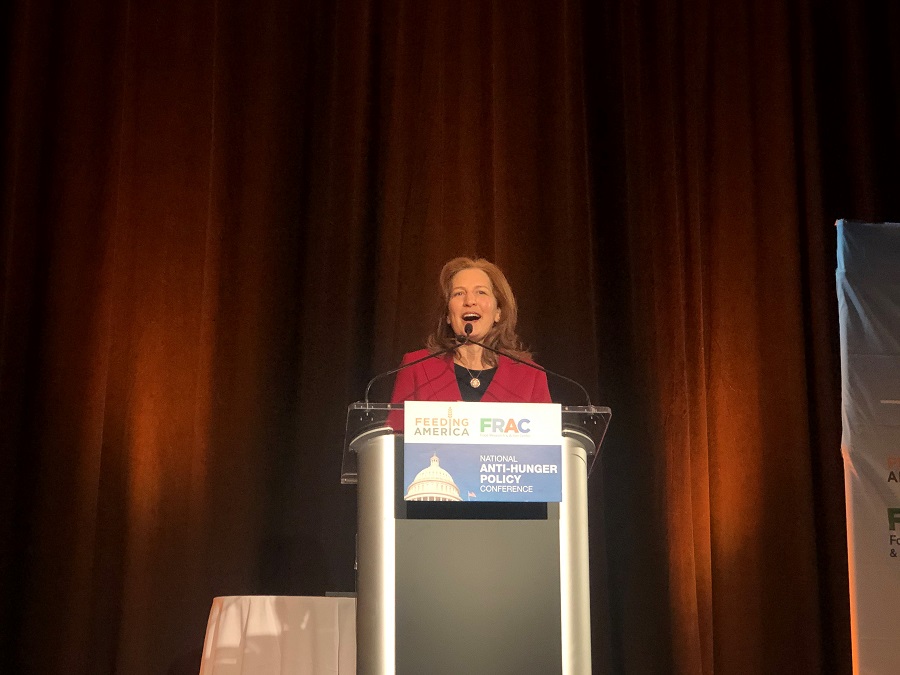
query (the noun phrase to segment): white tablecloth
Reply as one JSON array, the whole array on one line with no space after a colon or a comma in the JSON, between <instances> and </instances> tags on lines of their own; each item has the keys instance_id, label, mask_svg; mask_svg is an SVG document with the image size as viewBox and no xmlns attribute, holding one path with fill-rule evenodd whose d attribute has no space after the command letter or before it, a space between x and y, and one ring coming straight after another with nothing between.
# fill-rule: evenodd
<instances>
[{"instance_id":1,"label":"white tablecloth","mask_svg":"<svg viewBox=\"0 0 900 675\"><path fill-rule=\"evenodd\" d=\"M231 596L214 598L209 618L199 675L353 675L356 671L355 598L270 596Z\"/></svg>"}]
</instances>

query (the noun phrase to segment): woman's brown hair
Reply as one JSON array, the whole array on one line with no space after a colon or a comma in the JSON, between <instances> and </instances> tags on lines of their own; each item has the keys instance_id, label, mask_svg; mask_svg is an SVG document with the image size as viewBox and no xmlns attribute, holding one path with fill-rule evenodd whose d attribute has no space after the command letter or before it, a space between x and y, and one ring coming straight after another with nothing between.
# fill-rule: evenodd
<instances>
[{"instance_id":1,"label":"woman's brown hair","mask_svg":"<svg viewBox=\"0 0 900 675\"><path fill-rule=\"evenodd\" d=\"M439 278L440 293L434 316L434 331L426 338L426 348L430 351L448 349L456 344L455 336L447 320L452 280L457 273L466 269L478 269L484 271L489 278L501 317L481 342L491 347L509 353L518 358L531 360L532 356L516 333L517 313L517 304L510 285L500 268L484 258L457 257L449 261L443 266ZM497 354L485 349L482 359L487 366L492 367L497 364Z\"/></svg>"}]
</instances>

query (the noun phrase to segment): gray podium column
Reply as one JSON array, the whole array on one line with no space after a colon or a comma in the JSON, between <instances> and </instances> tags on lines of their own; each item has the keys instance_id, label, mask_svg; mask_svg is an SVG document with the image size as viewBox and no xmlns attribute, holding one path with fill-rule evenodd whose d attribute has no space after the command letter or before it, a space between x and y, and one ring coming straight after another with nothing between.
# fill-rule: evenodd
<instances>
[{"instance_id":1,"label":"gray podium column","mask_svg":"<svg viewBox=\"0 0 900 675\"><path fill-rule=\"evenodd\" d=\"M402 436L394 436L388 428L379 428L360 434L350 444L358 459L358 542L357 667L360 674L484 673L488 674L533 672L545 674L588 675L591 669L589 564L587 522L587 457L595 442L586 434L568 430L563 432L563 502L559 504L415 503L404 503L398 487L402 481Z\"/></svg>"},{"instance_id":2,"label":"gray podium column","mask_svg":"<svg viewBox=\"0 0 900 675\"><path fill-rule=\"evenodd\" d=\"M358 505L357 568L357 673L362 674L387 674L395 672L395 467L395 437L391 428L380 428L364 434L351 441L351 450L357 455L357 501Z\"/></svg>"}]
</instances>

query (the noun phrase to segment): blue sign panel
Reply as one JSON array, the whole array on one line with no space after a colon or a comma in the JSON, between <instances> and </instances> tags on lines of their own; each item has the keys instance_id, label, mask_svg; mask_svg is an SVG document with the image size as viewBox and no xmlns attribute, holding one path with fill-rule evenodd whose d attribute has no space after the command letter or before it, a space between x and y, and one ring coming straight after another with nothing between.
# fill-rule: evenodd
<instances>
[{"instance_id":1,"label":"blue sign panel","mask_svg":"<svg viewBox=\"0 0 900 675\"><path fill-rule=\"evenodd\" d=\"M404 499L410 501L554 502L562 501L562 459L560 430L561 408L554 404L468 403L463 402L407 402L405 410L404 479Z\"/></svg>"}]
</instances>

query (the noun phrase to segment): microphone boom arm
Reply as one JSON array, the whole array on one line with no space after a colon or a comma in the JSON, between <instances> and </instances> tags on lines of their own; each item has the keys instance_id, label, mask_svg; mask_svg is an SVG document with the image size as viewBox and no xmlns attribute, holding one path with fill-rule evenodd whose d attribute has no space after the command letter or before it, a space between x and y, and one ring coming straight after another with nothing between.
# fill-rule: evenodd
<instances>
[{"instance_id":1,"label":"microphone boom arm","mask_svg":"<svg viewBox=\"0 0 900 675\"><path fill-rule=\"evenodd\" d=\"M377 381L383 378L396 373L404 369L429 359L438 357L455 350L462 344L463 336L456 336L458 344L454 345L446 349L428 354L411 362L403 364L398 367L383 373L378 374L370 380L366 387L364 397L364 403L369 404L369 392L372 385Z\"/></svg>"},{"instance_id":2,"label":"microphone boom arm","mask_svg":"<svg viewBox=\"0 0 900 675\"><path fill-rule=\"evenodd\" d=\"M470 324L466 324L466 342L476 345L502 356L509 358L514 361L538 370L545 372L545 373L566 381L578 387L584 394L588 406L591 406L590 396L584 386L572 379L541 366L496 349L486 344L473 340L467 336L471 333Z\"/></svg>"}]
</instances>

